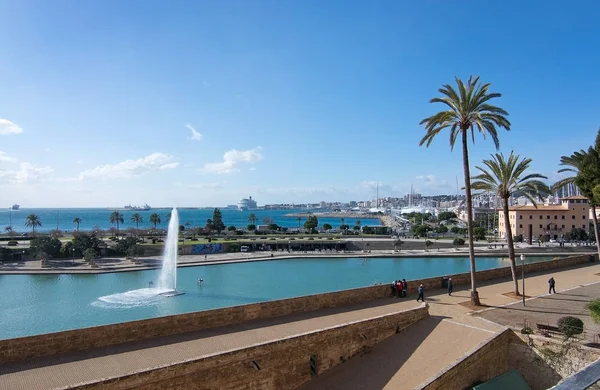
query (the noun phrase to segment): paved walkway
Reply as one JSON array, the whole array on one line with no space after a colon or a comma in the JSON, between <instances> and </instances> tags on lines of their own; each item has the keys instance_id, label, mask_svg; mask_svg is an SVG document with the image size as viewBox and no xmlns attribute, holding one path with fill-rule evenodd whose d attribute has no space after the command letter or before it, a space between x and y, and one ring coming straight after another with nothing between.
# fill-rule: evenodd
<instances>
[{"instance_id":1,"label":"paved walkway","mask_svg":"<svg viewBox=\"0 0 600 390\"><path fill-rule=\"evenodd\" d=\"M404 331L378 344L367 354L354 358L314 379L303 386L302 390L317 389L339 390L354 389L411 389L415 388L476 347L479 343L492 337L506 328L487 319L496 319L486 313L505 311L501 309L487 310L481 314L472 315L472 310L460 304L469 302L469 291L463 288L455 291L452 296L440 290L426 294L426 300L430 305L430 318L413 325ZM578 267L552 273L557 281L558 291L575 288L584 284L594 283L595 288L600 289L600 264ZM503 295L513 290L513 283L509 278L482 283L478 289L482 303L491 307L500 307L507 304L521 305L520 301ZM547 281L551 275L543 272L526 276L526 287L527 295L539 295L547 293ZM577 290L573 290L568 293L579 294Z\"/></svg>"},{"instance_id":2,"label":"paved walkway","mask_svg":"<svg viewBox=\"0 0 600 390\"><path fill-rule=\"evenodd\" d=\"M108 378L152 367L175 363L233 349L242 348L258 343L406 309L419 306L412 296L405 299L388 299L339 308L327 309L268 320L264 320L223 328L161 338L86 351L82 353L33 359L0 367L0 384L6 389L50 389L64 387L100 378ZM450 297L442 290L426 292L426 299L430 305L431 317L416 324L374 347L370 353L354 358L306 384L305 389L392 388L414 388L484 341L502 331L504 327L480 317L471 315L472 310L460 304L469 301L469 291L460 288ZM600 281L600 263L552 273L557 281L558 291ZM483 303L493 307L516 301L502 294L511 291L512 283L509 279L483 284L479 289ZM527 293L533 295L546 293L548 274L528 275L526 282Z\"/></svg>"}]
</instances>

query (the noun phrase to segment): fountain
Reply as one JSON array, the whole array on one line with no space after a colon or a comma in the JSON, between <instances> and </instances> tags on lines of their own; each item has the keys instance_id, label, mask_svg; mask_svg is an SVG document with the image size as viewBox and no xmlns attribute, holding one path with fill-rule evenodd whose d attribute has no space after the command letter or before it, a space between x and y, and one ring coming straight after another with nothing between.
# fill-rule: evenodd
<instances>
[{"instance_id":1,"label":"fountain","mask_svg":"<svg viewBox=\"0 0 600 390\"><path fill-rule=\"evenodd\" d=\"M167 237L163 253L163 266L159 277L158 288L162 291L160 295L167 296L183 295L183 292L179 292L176 290L177 280L177 263L179 231L179 222L177 209L173 208L168 226Z\"/></svg>"},{"instance_id":2,"label":"fountain","mask_svg":"<svg viewBox=\"0 0 600 390\"><path fill-rule=\"evenodd\" d=\"M151 281L147 288L140 289L99 297L97 302L92 303L94 306L98 306L106 308L117 308L145 306L158 304L163 297L171 297L185 294L176 290L177 280L177 265L179 224L177 208L173 208L168 228L167 237L163 253L163 263L156 288Z\"/></svg>"}]
</instances>

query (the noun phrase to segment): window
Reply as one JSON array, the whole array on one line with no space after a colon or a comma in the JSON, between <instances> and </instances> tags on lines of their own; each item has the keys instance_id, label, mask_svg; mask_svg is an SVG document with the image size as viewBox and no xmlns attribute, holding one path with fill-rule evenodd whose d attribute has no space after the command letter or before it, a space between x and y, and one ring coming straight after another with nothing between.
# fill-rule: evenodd
<instances>
[{"instance_id":1,"label":"window","mask_svg":"<svg viewBox=\"0 0 600 390\"><path fill-rule=\"evenodd\" d=\"M556 214L554 217L555 220L559 218L558 217Z\"/></svg>"},{"instance_id":2,"label":"window","mask_svg":"<svg viewBox=\"0 0 600 390\"><path fill-rule=\"evenodd\" d=\"M529 215L529 219L532 219L534 217L531 215Z\"/></svg>"},{"instance_id":3,"label":"window","mask_svg":"<svg viewBox=\"0 0 600 390\"><path fill-rule=\"evenodd\" d=\"M543 219L543 216L541 215L540 214L539 219Z\"/></svg>"},{"instance_id":4,"label":"window","mask_svg":"<svg viewBox=\"0 0 600 390\"><path fill-rule=\"evenodd\" d=\"M522 228L524 226L521 224L520 223L519 228Z\"/></svg>"},{"instance_id":5,"label":"window","mask_svg":"<svg viewBox=\"0 0 600 390\"><path fill-rule=\"evenodd\" d=\"M547 219L550 219L551 218L549 214L547 217Z\"/></svg>"},{"instance_id":6,"label":"window","mask_svg":"<svg viewBox=\"0 0 600 390\"><path fill-rule=\"evenodd\" d=\"M585 214L584 216L583 214L582 219L584 219L585 221L586 217Z\"/></svg>"},{"instance_id":7,"label":"window","mask_svg":"<svg viewBox=\"0 0 600 390\"><path fill-rule=\"evenodd\" d=\"M523 219L523 216L521 215L520 214L519 219Z\"/></svg>"},{"instance_id":8,"label":"window","mask_svg":"<svg viewBox=\"0 0 600 390\"><path fill-rule=\"evenodd\" d=\"M563 219L564 221L565 217L564 214L563 216L562 214L561 219Z\"/></svg>"},{"instance_id":9,"label":"window","mask_svg":"<svg viewBox=\"0 0 600 390\"><path fill-rule=\"evenodd\" d=\"M582 203L587 204L588 202L587 198L586 200L585 198L583 201L582 199Z\"/></svg>"},{"instance_id":10,"label":"window","mask_svg":"<svg viewBox=\"0 0 600 390\"><path fill-rule=\"evenodd\" d=\"M576 218L573 214L572 219L576 219Z\"/></svg>"},{"instance_id":11,"label":"window","mask_svg":"<svg viewBox=\"0 0 600 390\"><path fill-rule=\"evenodd\" d=\"M575 227L575 225L572 225L573 230Z\"/></svg>"},{"instance_id":12,"label":"window","mask_svg":"<svg viewBox=\"0 0 600 390\"><path fill-rule=\"evenodd\" d=\"M566 228L565 227L564 223L562 226L562 229Z\"/></svg>"},{"instance_id":13,"label":"window","mask_svg":"<svg viewBox=\"0 0 600 390\"><path fill-rule=\"evenodd\" d=\"M584 229L585 231L586 226L584 225L582 225L582 229Z\"/></svg>"},{"instance_id":14,"label":"window","mask_svg":"<svg viewBox=\"0 0 600 390\"><path fill-rule=\"evenodd\" d=\"M538 226L542 229L543 229L543 225L541 224Z\"/></svg>"}]
</instances>

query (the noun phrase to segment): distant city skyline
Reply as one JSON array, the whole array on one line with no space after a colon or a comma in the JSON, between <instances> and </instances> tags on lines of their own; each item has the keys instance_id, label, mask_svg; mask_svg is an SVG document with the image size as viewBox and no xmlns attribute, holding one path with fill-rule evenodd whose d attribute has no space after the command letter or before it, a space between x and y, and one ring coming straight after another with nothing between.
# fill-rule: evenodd
<instances>
[{"instance_id":1,"label":"distant city skyline","mask_svg":"<svg viewBox=\"0 0 600 390\"><path fill-rule=\"evenodd\" d=\"M0 35L2 88L0 96L0 206L45 207L118 207L126 204L160 206L226 206L252 195L260 205L279 203L308 203L373 199L379 182L379 196L404 196L412 188L423 195L454 194L463 187L461 148L451 151L443 134L428 148L417 146L426 131L418 123L441 108L429 103L442 85L475 74L503 95L493 103L509 111L512 131L500 130L500 151L533 158L532 171L546 175L550 184L558 180L559 158L591 145L600 124L598 117L600 76L596 70L600 40L600 2L585 0L574 4L552 1L480 3L475 1L445 2L270 1L184 2L88 2L26 0L2 2L0 12L4 33ZM477 137L469 147L472 168L495 151L492 141Z\"/></svg>"}]
</instances>

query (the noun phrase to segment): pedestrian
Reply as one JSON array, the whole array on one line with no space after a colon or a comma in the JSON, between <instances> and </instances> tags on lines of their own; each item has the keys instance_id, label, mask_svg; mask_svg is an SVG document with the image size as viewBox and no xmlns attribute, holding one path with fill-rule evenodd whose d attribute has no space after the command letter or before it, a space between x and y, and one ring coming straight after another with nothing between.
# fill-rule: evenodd
<instances>
[{"instance_id":1,"label":"pedestrian","mask_svg":"<svg viewBox=\"0 0 600 390\"><path fill-rule=\"evenodd\" d=\"M555 285L555 281L553 277L552 277L548 280L549 286L549 293L550 295L553 291L556 295Z\"/></svg>"},{"instance_id":2,"label":"pedestrian","mask_svg":"<svg viewBox=\"0 0 600 390\"><path fill-rule=\"evenodd\" d=\"M403 297L402 290L403 292L403 284L402 280L398 280L397 285L398 298L399 297Z\"/></svg>"},{"instance_id":3,"label":"pedestrian","mask_svg":"<svg viewBox=\"0 0 600 390\"><path fill-rule=\"evenodd\" d=\"M418 294L417 303L420 299L421 300L424 302L424 289L422 283L418 288Z\"/></svg>"},{"instance_id":4,"label":"pedestrian","mask_svg":"<svg viewBox=\"0 0 600 390\"><path fill-rule=\"evenodd\" d=\"M448 281L448 286L447 284L448 290L448 294L450 297L453 291L453 283L451 278L449 278Z\"/></svg>"},{"instance_id":5,"label":"pedestrian","mask_svg":"<svg viewBox=\"0 0 600 390\"><path fill-rule=\"evenodd\" d=\"M407 295L407 283L405 279L402 279L402 284L403 288L402 289L402 293L403 297L406 297Z\"/></svg>"},{"instance_id":6,"label":"pedestrian","mask_svg":"<svg viewBox=\"0 0 600 390\"><path fill-rule=\"evenodd\" d=\"M397 280L396 280L392 282L391 289L391 296L394 297L396 296L397 288Z\"/></svg>"}]
</instances>

